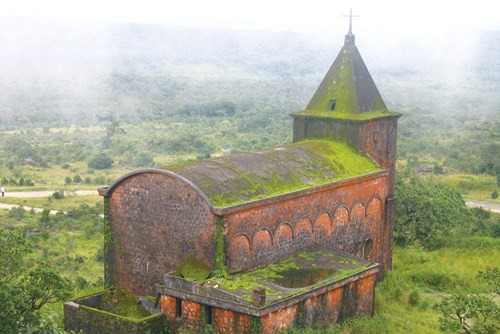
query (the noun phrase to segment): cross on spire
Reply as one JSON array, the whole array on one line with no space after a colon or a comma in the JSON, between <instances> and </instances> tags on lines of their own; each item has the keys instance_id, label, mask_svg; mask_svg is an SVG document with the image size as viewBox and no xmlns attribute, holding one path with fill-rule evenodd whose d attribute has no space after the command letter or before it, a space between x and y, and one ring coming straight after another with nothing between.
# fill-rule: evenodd
<instances>
[{"instance_id":1,"label":"cross on spire","mask_svg":"<svg viewBox=\"0 0 500 334\"><path fill-rule=\"evenodd\" d=\"M351 7L349 15L343 15L343 17L349 17L349 31L347 35L345 37L345 44L354 45L355 43L355 37L352 32L352 18L355 17L359 17L359 15L353 15L352 13L352 9Z\"/></svg>"},{"instance_id":2,"label":"cross on spire","mask_svg":"<svg viewBox=\"0 0 500 334\"><path fill-rule=\"evenodd\" d=\"M355 17L359 17L359 15L353 15L352 12L352 8L350 8L350 12L349 15L343 15L343 17L349 17L349 30L348 34L350 35L354 35L352 33L352 18Z\"/></svg>"}]
</instances>

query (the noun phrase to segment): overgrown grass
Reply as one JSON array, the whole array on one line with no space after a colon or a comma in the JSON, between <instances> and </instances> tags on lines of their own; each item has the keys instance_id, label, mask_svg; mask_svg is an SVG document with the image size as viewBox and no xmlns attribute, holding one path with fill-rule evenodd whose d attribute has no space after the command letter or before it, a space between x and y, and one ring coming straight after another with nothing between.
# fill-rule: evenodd
<instances>
[{"instance_id":1,"label":"overgrown grass","mask_svg":"<svg viewBox=\"0 0 500 334\"><path fill-rule=\"evenodd\" d=\"M451 174L433 175L434 180L439 183L451 186L459 191L467 200L474 200L485 201L497 204L500 204L500 198L492 199L491 195L494 190L498 188L496 185L496 176L484 174L475 175L458 173L459 174Z\"/></svg>"}]
</instances>

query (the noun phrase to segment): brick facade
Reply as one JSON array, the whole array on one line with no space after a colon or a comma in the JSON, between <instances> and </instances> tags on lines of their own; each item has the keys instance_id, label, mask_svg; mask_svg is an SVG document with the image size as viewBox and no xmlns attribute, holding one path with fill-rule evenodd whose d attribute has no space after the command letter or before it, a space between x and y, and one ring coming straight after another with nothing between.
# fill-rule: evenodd
<instances>
[{"instance_id":1,"label":"brick facade","mask_svg":"<svg viewBox=\"0 0 500 334\"><path fill-rule=\"evenodd\" d=\"M386 258L391 256L381 251L388 248L388 241L383 233L384 229L384 205L387 189L387 175L379 175L375 177L361 178L343 183L301 196L265 204L226 215L227 229L226 241L228 246L227 257L227 264L230 270L237 271L260 266L281 260L313 244L318 244L329 248L341 250L354 255L383 263L388 261ZM365 252L365 246L368 241L371 245L369 254Z\"/></svg>"},{"instance_id":2,"label":"brick facade","mask_svg":"<svg viewBox=\"0 0 500 334\"><path fill-rule=\"evenodd\" d=\"M188 254L196 254L197 258L211 267L213 263L215 248L214 236L215 226L215 216L211 213L207 202L189 183L170 173L163 171L153 171L145 173L139 173L126 176L106 192L109 199L108 221L109 231L107 238L106 270L108 284L122 287L131 292L143 295L154 295L154 287L156 283L161 282L165 273L175 270Z\"/></svg>"}]
</instances>

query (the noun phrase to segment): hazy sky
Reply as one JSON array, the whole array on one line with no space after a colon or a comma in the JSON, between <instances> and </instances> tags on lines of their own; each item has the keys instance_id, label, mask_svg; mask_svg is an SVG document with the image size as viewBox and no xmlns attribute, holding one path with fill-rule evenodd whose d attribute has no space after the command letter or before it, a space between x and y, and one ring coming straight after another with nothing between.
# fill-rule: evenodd
<instances>
[{"instance_id":1,"label":"hazy sky","mask_svg":"<svg viewBox=\"0 0 500 334\"><path fill-rule=\"evenodd\" d=\"M347 19L342 18L352 6L354 13L361 16L354 21L354 32L367 31L387 34L404 32L416 35L422 33L428 34L456 30L500 29L500 3L493 0L444 0L415 0L411 1L397 0L353 0L347 1L321 0L186 0L56 0L5 0L0 8L0 16L26 16L44 18L50 17L59 18L107 20L146 23L166 23L207 27L228 27L260 29L288 30L306 32L325 32L347 26Z\"/></svg>"}]
</instances>

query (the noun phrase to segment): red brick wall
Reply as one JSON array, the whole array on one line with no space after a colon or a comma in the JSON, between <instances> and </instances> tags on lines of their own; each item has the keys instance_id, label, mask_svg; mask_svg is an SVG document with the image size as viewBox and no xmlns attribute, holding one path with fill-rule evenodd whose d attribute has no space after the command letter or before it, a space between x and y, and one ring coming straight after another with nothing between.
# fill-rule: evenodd
<instances>
[{"instance_id":1,"label":"red brick wall","mask_svg":"<svg viewBox=\"0 0 500 334\"><path fill-rule=\"evenodd\" d=\"M271 313L266 315L261 318L262 328L262 334L272 334L278 331L293 327L296 320L299 305L295 304L290 306Z\"/></svg>"},{"instance_id":2,"label":"red brick wall","mask_svg":"<svg viewBox=\"0 0 500 334\"><path fill-rule=\"evenodd\" d=\"M162 312L166 314L167 318L167 320L171 321L175 319L177 317L176 310L177 302L177 298L170 296L166 295L162 295L160 303Z\"/></svg>"},{"instance_id":3,"label":"red brick wall","mask_svg":"<svg viewBox=\"0 0 500 334\"><path fill-rule=\"evenodd\" d=\"M182 300L182 316L185 320L188 327L195 328L203 325L203 320L202 305L198 303L187 300Z\"/></svg>"},{"instance_id":4,"label":"red brick wall","mask_svg":"<svg viewBox=\"0 0 500 334\"><path fill-rule=\"evenodd\" d=\"M253 334L251 326L251 316L244 314L239 313L224 309L214 308L213 311L213 325L216 329L217 333L222 334Z\"/></svg>"},{"instance_id":5,"label":"red brick wall","mask_svg":"<svg viewBox=\"0 0 500 334\"><path fill-rule=\"evenodd\" d=\"M214 308L214 326L219 333L255 333L272 334L277 333L288 328L324 327L343 321L346 317L358 316L362 315L371 316L373 312L374 293L375 275L369 275L355 282L350 283L320 295L315 296L296 304L290 305L255 319L252 327L252 321L251 317L228 310Z\"/></svg>"},{"instance_id":6,"label":"red brick wall","mask_svg":"<svg viewBox=\"0 0 500 334\"><path fill-rule=\"evenodd\" d=\"M235 271L270 263L286 257L296 251L313 244L318 244L348 252L357 256L384 263L384 258L391 255L384 252L387 237L384 233L384 202L387 190L387 175L374 178L369 178L359 181L347 181L338 186L327 191L318 192L272 204L268 204L242 211L229 214L225 217L228 229L226 240L228 245L227 263L230 270ZM367 251L364 250L368 240Z\"/></svg>"},{"instance_id":7,"label":"red brick wall","mask_svg":"<svg viewBox=\"0 0 500 334\"><path fill-rule=\"evenodd\" d=\"M214 236L215 232L215 220L205 200L185 181L168 173L157 172L137 173L127 177L108 192L109 200L109 224L110 230L106 260L106 267L109 283L124 288L130 292L143 295L147 294L155 295L154 285L163 281L164 274L175 270L189 254L193 254L209 266L213 266L215 250Z\"/></svg>"}]
</instances>

